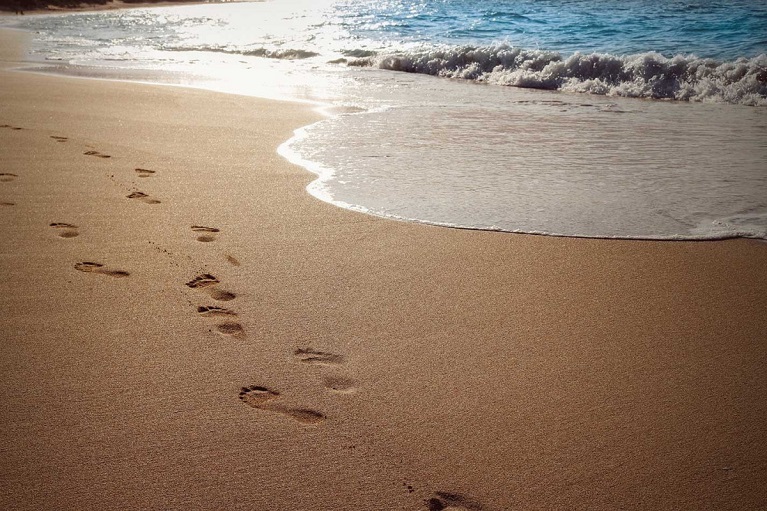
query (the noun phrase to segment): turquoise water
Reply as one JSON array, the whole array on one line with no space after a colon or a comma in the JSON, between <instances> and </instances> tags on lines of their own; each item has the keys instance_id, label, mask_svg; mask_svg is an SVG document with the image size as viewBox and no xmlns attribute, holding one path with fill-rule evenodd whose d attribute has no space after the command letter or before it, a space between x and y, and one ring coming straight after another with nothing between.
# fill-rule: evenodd
<instances>
[{"instance_id":1,"label":"turquoise water","mask_svg":"<svg viewBox=\"0 0 767 511\"><path fill-rule=\"evenodd\" d=\"M273 98L308 101L335 108L336 114L301 131L280 149L282 154L319 175L308 191L320 198L343 207L399 219L460 227L571 236L666 239L767 238L767 25L767 1L717 1L459 0L397 1L348 0L275 0L266 2L199 5L1 19L36 33L32 56L38 71L170 83Z\"/></svg>"},{"instance_id":2,"label":"turquoise water","mask_svg":"<svg viewBox=\"0 0 767 511\"><path fill-rule=\"evenodd\" d=\"M480 2L469 0L443 0L439 1L393 1L341 2L334 8L337 23L355 35L369 40L456 45L494 45L501 41L516 47L547 50L564 54L597 52L621 55L656 52L667 57L694 54L700 57L733 60L739 57L752 57L767 52L767 3L748 0L721 1L593 0L493 0Z\"/></svg>"}]
</instances>

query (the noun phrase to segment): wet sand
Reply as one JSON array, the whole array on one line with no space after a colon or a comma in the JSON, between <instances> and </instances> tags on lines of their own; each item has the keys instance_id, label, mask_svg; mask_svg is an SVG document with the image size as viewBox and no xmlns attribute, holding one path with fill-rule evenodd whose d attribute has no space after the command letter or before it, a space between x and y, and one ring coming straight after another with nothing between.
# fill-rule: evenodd
<instances>
[{"instance_id":1,"label":"wet sand","mask_svg":"<svg viewBox=\"0 0 767 511\"><path fill-rule=\"evenodd\" d=\"M4 277L0 286L0 509L506 510L563 509L626 509L753 510L767 508L767 244L749 240L713 242L656 242L571 239L458 230L397 222L343 210L316 200L303 190L313 176L277 156L276 149L298 128L319 118L304 105L177 88L15 72L6 69L21 58L22 33L0 30L0 263Z\"/></svg>"}]
</instances>

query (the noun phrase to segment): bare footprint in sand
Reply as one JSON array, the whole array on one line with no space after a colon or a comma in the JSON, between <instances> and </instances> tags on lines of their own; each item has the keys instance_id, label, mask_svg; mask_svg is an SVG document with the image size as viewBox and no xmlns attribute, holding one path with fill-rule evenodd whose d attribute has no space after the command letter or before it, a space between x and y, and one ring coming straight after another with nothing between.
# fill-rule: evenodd
<instances>
[{"instance_id":1,"label":"bare footprint in sand","mask_svg":"<svg viewBox=\"0 0 767 511\"><path fill-rule=\"evenodd\" d=\"M129 272L118 270L111 270L105 267L102 264L93 262L79 262L74 265L75 269L82 272L91 273L97 273L117 278L126 277L130 275Z\"/></svg>"},{"instance_id":2,"label":"bare footprint in sand","mask_svg":"<svg viewBox=\"0 0 767 511\"><path fill-rule=\"evenodd\" d=\"M197 309L198 314L209 317L216 316L235 316L237 315L234 311L222 307L214 306L199 306Z\"/></svg>"},{"instance_id":3,"label":"bare footprint in sand","mask_svg":"<svg viewBox=\"0 0 767 511\"><path fill-rule=\"evenodd\" d=\"M76 225L65 223L51 223L49 226L59 231L58 236L62 238L71 238L76 237L80 234L77 230L78 227Z\"/></svg>"},{"instance_id":4,"label":"bare footprint in sand","mask_svg":"<svg viewBox=\"0 0 767 511\"><path fill-rule=\"evenodd\" d=\"M280 396L279 392L260 386L252 385L248 387L242 387L238 397L246 404L254 408L261 409L271 401L278 398Z\"/></svg>"},{"instance_id":5,"label":"bare footprint in sand","mask_svg":"<svg viewBox=\"0 0 767 511\"><path fill-rule=\"evenodd\" d=\"M15 180L18 176L18 175L11 173L0 173L0 182L9 182Z\"/></svg>"},{"instance_id":6,"label":"bare footprint in sand","mask_svg":"<svg viewBox=\"0 0 767 511\"><path fill-rule=\"evenodd\" d=\"M196 226L191 226L192 231L196 232L201 233L196 239L201 242L211 242L215 240L215 237L211 234L220 232L219 228L200 226L194 225Z\"/></svg>"},{"instance_id":7,"label":"bare footprint in sand","mask_svg":"<svg viewBox=\"0 0 767 511\"><path fill-rule=\"evenodd\" d=\"M201 274L196 277L192 280L186 283L185 285L191 288L203 288L207 287L212 286L220 282L216 277L210 274Z\"/></svg>"},{"instance_id":8,"label":"bare footprint in sand","mask_svg":"<svg viewBox=\"0 0 767 511\"><path fill-rule=\"evenodd\" d=\"M148 204L158 204L162 201L157 200L142 192L138 191L134 191L126 197L130 199L135 199Z\"/></svg>"},{"instance_id":9,"label":"bare footprint in sand","mask_svg":"<svg viewBox=\"0 0 767 511\"><path fill-rule=\"evenodd\" d=\"M187 286L194 289L204 289L214 300L221 301L229 301L233 300L237 297L234 293L213 287L221 282L216 277L210 274L200 274L191 281L184 284Z\"/></svg>"},{"instance_id":10,"label":"bare footprint in sand","mask_svg":"<svg viewBox=\"0 0 767 511\"><path fill-rule=\"evenodd\" d=\"M303 408L292 408L273 403L280 397L280 393L266 387L260 386L252 385L248 387L242 387L240 392L239 397L244 403L253 408L261 410L271 411L284 414L304 424L319 424L325 420L325 415L315 410Z\"/></svg>"},{"instance_id":11,"label":"bare footprint in sand","mask_svg":"<svg viewBox=\"0 0 767 511\"><path fill-rule=\"evenodd\" d=\"M301 362L309 364L330 365L337 365L343 363L344 359L342 355L326 352L318 351L311 348L302 348L295 350L294 354Z\"/></svg>"},{"instance_id":12,"label":"bare footprint in sand","mask_svg":"<svg viewBox=\"0 0 767 511\"><path fill-rule=\"evenodd\" d=\"M156 171L152 170L145 169L139 168L135 168L135 172L139 175L137 176L141 178L146 178L150 177L156 173Z\"/></svg>"},{"instance_id":13,"label":"bare footprint in sand","mask_svg":"<svg viewBox=\"0 0 767 511\"><path fill-rule=\"evenodd\" d=\"M236 295L231 292L219 289L210 289L209 292L210 296L215 300L220 301L230 301L235 299Z\"/></svg>"},{"instance_id":14,"label":"bare footprint in sand","mask_svg":"<svg viewBox=\"0 0 767 511\"><path fill-rule=\"evenodd\" d=\"M473 499L457 493L437 491L434 496L426 501L428 511L482 511L483 507L480 503Z\"/></svg>"},{"instance_id":15,"label":"bare footprint in sand","mask_svg":"<svg viewBox=\"0 0 767 511\"><path fill-rule=\"evenodd\" d=\"M244 329L241 324L234 322L227 322L217 325L216 328L217 332L223 335L227 336L240 337L244 335Z\"/></svg>"},{"instance_id":16,"label":"bare footprint in sand","mask_svg":"<svg viewBox=\"0 0 767 511\"><path fill-rule=\"evenodd\" d=\"M67 137L57 136L50 136L50 138L55 140L60 143L63 143L68 141L68 139Z\"/></svg>"},{"instance_id":17,"label":"bare footprint in sand","mask_svg":"<svg viewBox=\"0 0 767 511\"><path fill-rule=\"evenodd\" d=\"M111 156L109 155L104 154L94 150L90 150L83 153L84 155L93 156L101 158L111 158Z\"/></svg>"},{"instance_id":18,"label":"bare footprint in sand","mask_svg":"<svg viewBox=\"0 0 767 511\"><path fill-rule=\"evenodd\" d=\"M340 376L328 376L323 379L323 383L326 388L335 392L342 393L351 393L357 390L358 385L357 381L351 378Z\"/></svg>"}]
</instances>

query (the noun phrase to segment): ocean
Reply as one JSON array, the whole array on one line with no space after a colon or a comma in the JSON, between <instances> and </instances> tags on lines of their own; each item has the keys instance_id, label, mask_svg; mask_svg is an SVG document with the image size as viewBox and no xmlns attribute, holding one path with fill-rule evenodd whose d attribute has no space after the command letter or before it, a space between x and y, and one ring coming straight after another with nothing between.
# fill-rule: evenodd
<instances>
[{"instance_id":1,"label":"ocean","mask_svg":"<svg viewBox=\"0 0 767 511\"><path fill-rule=\"evenodd\" d=\"M81 76L163 83L314 104L328 115L321 121L300 130L279 149L282 155L318 175L308 192L341 207L391 218L453 227L565 236L656 239L767 238L767 2L760 0L697 1L611 0L398 0L274 0L265 2L208 4L1 18L0 24L29 30L36 34L28 69Z\"/></svg>"}]
</instances>

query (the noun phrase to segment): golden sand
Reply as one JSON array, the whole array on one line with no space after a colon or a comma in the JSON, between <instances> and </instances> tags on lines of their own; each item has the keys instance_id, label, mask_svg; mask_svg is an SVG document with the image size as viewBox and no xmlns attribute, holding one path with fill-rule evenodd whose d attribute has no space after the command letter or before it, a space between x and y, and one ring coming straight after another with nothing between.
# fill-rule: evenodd
<instances>
[{"instance_id":1,"label":"golden sand","mask_svg":"<svg viewBox=\"0 0 767 511\"><path fill-rule=\"evenodd\" d=\"M277 156L276 149L297 128L318 119L306 106L178 88L70 78L0 70L0 268L0 509L466 510L614 509L755 510L767 507L767 245L753 241L656 242L568 239L458 230L397 222L343 210L314 199L303 190L313 176ZM5 67L19 58L19 32L0 31L0 57Z\"/></svg>"}]
</instances>

